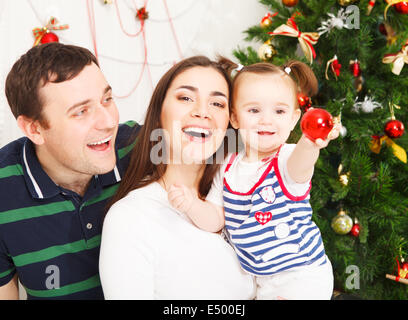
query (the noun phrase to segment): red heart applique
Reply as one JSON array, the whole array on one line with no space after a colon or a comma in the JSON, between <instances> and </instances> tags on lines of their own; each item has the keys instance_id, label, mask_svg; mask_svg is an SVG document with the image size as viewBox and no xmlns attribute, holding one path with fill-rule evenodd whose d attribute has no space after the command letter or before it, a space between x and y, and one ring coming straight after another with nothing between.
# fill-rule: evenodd
<instances>
[{"instance_id":1,"label":"red heart applique","mask_svg":"<svg viewBox=\"0 0 408 320\"><path fill-rule=\"evenodd\" d=\"M263 212L259 211L254 214L255 218L259 223L263 225L270 221L272 218L272 213L270 212Z\"/></svg>"}]
</instances>

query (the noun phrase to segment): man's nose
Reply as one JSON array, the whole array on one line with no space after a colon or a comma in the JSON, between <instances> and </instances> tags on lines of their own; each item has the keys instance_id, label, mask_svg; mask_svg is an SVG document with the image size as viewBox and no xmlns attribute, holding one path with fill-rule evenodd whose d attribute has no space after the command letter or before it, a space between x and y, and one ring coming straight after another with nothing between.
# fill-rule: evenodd
<instances>
[{"instance_id":1,"label":"man's nose","mask_svg":"<svg viewBox=\"0 0 408 320\"><path fill-rule=\"evenodd\" d=\"M104 106L101 105L97 107L96 118L96 125L98 129L110 129L115 127L118 123L118 111L116 107L117 106L110 107L108 108Z\"/></svg>"}]
</instances>

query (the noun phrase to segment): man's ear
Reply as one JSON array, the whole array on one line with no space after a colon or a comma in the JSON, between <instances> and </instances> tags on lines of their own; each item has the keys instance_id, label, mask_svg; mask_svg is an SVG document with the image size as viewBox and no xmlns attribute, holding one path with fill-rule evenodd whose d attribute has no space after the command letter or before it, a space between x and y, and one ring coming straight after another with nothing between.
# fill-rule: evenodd
<instances>
[{"instance_id":1,"label":"man's ear","mask_svg":"<svg viewBox=\"0 0 408 320\"><path fill-rule=\"evenodd\" d=\"M42 134L43 130L43 129L38 120L34 120L23 115L19 115L17 119L17 124L18 126L27 137L35 144L40 145L44 143L44 139Z\"/></svg>"},{"instance_id":2,"label":"man's ear","mask_svg":"<svg viewBox=\"0 0 408 320\"><path fill-rule=\"evenodd\" d=\"M230 116L230 122L233 128L235 129L239 129L239 127L236 115L233 111Z\"/></svg>"}]
</instances>

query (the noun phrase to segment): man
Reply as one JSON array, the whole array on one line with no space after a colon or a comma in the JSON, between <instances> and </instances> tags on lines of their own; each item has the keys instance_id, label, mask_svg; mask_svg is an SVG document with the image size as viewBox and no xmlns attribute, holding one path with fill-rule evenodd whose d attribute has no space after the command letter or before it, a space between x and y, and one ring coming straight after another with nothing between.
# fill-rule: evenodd
<instances>
[{"instance_id":1,"label":"man","mask_svg":"<svg viewBox=\"0 0 408 320\"><path fill-rule=\"evenodd\" d=\"M104 299L99 279L98 264L101 231L106 203L116 190L128 163L128 152L132 148L139 126L132 122L118 126L119 114L112 96L112 90L102 73L93 54L84 48L56 43L49 43L32 48L15 63L6 80L6 95L17 124L26 136L8 144L0 150L0 299L18 299L18 278L26 290L28 299Z\"/></svg>"}]
</instances>

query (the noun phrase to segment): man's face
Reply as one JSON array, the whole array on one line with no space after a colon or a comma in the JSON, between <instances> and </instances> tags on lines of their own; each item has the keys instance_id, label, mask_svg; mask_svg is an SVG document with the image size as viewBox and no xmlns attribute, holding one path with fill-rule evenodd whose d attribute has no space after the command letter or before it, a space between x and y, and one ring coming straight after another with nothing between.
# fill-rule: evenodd
<instances>
[{"instance_id":1,"label":"man's face","mask_svg":"<svg viewBox=\"0 0 408 320\"><path fill-rule=\"evenodd\" d=\"M40 128L44 143L36 146L37 154L42 165L61 176L65 176L70 180L76 177L80 180L88 178L96 174L101 174L109 172L115 167L116 159L114 146L118 127L119 114L115 103L112 98L112 91L101 71L94 63L88 65L73 79L58 83L49 82L38 91L43 102L43 118L48 122L49 128Z\"/></svg>"}]
</instances>

